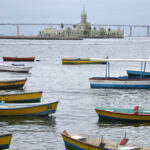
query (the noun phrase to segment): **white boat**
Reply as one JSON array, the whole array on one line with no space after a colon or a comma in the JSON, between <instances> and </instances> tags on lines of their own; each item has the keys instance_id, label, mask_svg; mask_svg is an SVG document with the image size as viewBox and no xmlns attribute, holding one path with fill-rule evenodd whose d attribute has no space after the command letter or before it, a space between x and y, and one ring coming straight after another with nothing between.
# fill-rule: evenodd
<instances>
[{"instance_id":1,"label":"white boat","mask_svg":"<svg viewBox=\"0 0 150 150\"><path fill-rule=\"evenodd\" d=\"M109 61L114 61L119 62L117 61L130 62L128 61L135 62L150 62L150 60L148 59L107 59L106 62L107 60L106 71L106 77L95 77L89 78L91 88L117 88L134 89L150 89L150 78L142 78L144 77L138 78L131 78L127 76L116 77L112 78L114 77L109 77Z\"/></svg>"},{"instance_id":2,"label":"white boat","mask_svg":"<svg viewBox=\"0 0 150 150\"><path fill-rule=\"evenodd\" d=\"M17 66L4 64L0 64L0 71L11 72L15 72L28 73L32 67L21 66Z\"/></svg>"},{"instance_id":3,"label":"white boat","mask_svg":"<svg viewBox=\"0 0 150 150\"><path fill-rule=\"evenodd\" d=\"M90 82L91 89L92 88L115 88L130 89L150 89L150 78L141 78L143 79L135 78L129 79L125 77L112 78L112 77L107 78L103 77L92 77L94 78L89 78Z\"/></svg>"}]
</instances>

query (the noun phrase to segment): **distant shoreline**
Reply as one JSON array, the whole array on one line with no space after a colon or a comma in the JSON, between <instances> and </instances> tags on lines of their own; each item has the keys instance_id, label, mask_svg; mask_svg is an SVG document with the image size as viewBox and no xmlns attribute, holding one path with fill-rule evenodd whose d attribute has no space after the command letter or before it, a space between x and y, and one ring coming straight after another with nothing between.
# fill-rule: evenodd
<instances>
[{"instance_id":1,"label":"distant shoreline","mask_svg":"<svg viewBox=\"0 0 150 150\"><path fill-rule=\"evenodd\" d=\"M106 37L48 37L34 36L8 36L0 35L0 39L11 39L26 40L76 40L91 39L105 39L112 38L116 39L119 38L117 39L123 38L125 37L112 37L114 36Z\"/></svg>"},{"instance_id":2,"label":"distant shoreline","mask_svg":"<svg viewBox=\"0 0 150 150\"><path fill-rule=\"evenodd\" d=\"M33 36L0 36L0 39L13 39L28 40L83 40L83 38L81 37L47 37Z\"/></svg>"}]
</instances>

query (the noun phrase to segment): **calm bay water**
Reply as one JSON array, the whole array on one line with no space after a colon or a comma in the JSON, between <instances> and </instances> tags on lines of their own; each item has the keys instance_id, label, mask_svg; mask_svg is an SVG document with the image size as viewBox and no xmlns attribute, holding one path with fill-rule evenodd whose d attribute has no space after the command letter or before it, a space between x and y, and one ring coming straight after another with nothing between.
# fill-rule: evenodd
<instances>
[{"instance_id":1,"label":"calm bay water","mask_svg":"<svg viewBox=\"0 0 150 150\"><path fill-rule=\"evenodd\" d=\"M129 139L129 143L146 145L150 145L149 139L150 123L134 124L126 124L124 125L120 123L112 124L109 122L98 122L98 117L94 109L96 106L111 107L133 108L136 105L146 108L150 108L150 90L127 90L105 89L91 89L87 78L95 76L105 76L105 65L96 64L92 65L61 65L61 58L76 57L88 58L95 57L102 58L106 56L110 58L144 58L142 59L150 58L150 38L126 38L124 39L91 39L80 41L49 41L15 40L0 40L0 50L1 64L2 62L2 56L34 56L41 61L35 62L29 62L24 64L27 66L31 66L33 67L30 73L28 74L0 72L0 76L1 80L4 79L28 78L27 82L24 89L25 92L38 91L43 91L42 101L54 101L59 100L57 112L50 117L30 117L0 118L0 134L7 133L13 133L10 149L13 150L63 150L65 149L63 141L61 137L61 133L64 129L73 132L80 133L100 137L102 135L106 138L119 141L123 138L125 131ZM114 76L126 75L126 69L140 68L140 63L128 63L118 62L116 63L111 63L110 68L111 68L110 75ZM7 91L8 93L24 92L23 91L16 91ZM0 95L6 93L5 91L0 91ZM150 69L150 64L147 64L147 69ZM11 64L11 61L6 63Z\"/></svg>"}]
</instances>

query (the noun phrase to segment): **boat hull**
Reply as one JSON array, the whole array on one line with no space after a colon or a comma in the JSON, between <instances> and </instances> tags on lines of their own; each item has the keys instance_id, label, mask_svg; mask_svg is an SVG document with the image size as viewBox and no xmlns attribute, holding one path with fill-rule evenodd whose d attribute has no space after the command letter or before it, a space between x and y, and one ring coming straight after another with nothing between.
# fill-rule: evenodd
<instances>
[{"instance_id":1,"label":"boat hull","mask_svg":"<svg viewBox=\"0 0 150 150\"><path fill-rule=\"evenodd\" d=\"M42 104L40 103L32 105L28 105L22 106L24 105L18 105L6 104L0 106L0 115L1 117L8 116L47 116L49 114L55 113L57 108L58 102L53 102L55 103L50 103ZM11 105L11 107L9 106Z\"/></svg>"},{"instance_id":2,"label":"boat hull","mask_svg":"<svg viewBox=\"0 0 150 150\"><path fill-rule=\"evenodd\" d=\"M99 138L97 138L89 136L77 134L68 133L65 129L63 133L62 132L62 137L64 141L66 148L72 150L117 150L115 149L122 150L120 149L129 150L150 150L150 147L134 145L130 144L127 144L128 140L128 138L124 137L120 142L107 140L103 139L103 137Z\"/></svg>"},{"instance_id":3,"label":"boat hull","mask_svg":"<svg viewBox=\"0 0 150 150\"><path fill-rule=\"evenodd\" d=\"M108 150L106 148L102 148L91 145L83 142L81 142L72 138L68 137L63 134L62 133L62 137L64 141L66 149L73 150Z\"/></svg>"},{"instance_id":4,"label":"boat hull","mask_svg":"<svg viewBox=\"0 0 150 150\"><path fill-rule=\"evenodd\" d=\"M7 89L19 89L23 88L24 85L27 79L23 79L25 80L12 80L4 81L0 81L0 90Z\"/></svg>"},{"instance_id":5,"label":"boat hull","mask_svg":"<svg viewBox=\"0 0 150 150\"><path fill-rule=\"evenodd\" d=\"M6 134L4 135L0 135L0 149L4 149L9 148L12 136L12 134Z\"/></svg>"},{"instance_id":6,"label":"boat hull","mask_svg":"<svg viewBox=\"0 0 150 150\"><path fill-rule=\"evenodd\" d=\"M111 88L126 89L150 89L150 78L146 79L127 79L111 78L106 78L94 77L89 79L91 88Z\"/></svg>"},{"instance_id":7,"label":"boat hull","mask_svg":"<svg viewBox=\"0 0 150 150\"><path fill-rule=\"evenodd\" d=\"M37 92L25 93L19 94L5 95L0 95L0 101L5 101L7 103L27 103L40 102L41 100L42 92L40 91L41 92Z\"/></svg>"},{"instance_id":8,"label":"boat hull","mask_svg":"<svg viewBox=\"0 0 150 150\"><path fill-rule=\"evenodd\" d=\"M67 58L69 59L65 58L67 59L62 59L62 64L106 64L106 61L102 61L89 59L88 58L86 59L87 58L83 59L80 58L72 59Z\"/></svg>"},{"instance_id":9,"label":"boat hull","mask_svg":"<svg viewBox=\"0 0 150 150\"><path fill-rule=\"evenodd\" d=\"M35 57L3 57L3 61L34 61L35 59Z\"/></svg>"},{"instance_id":10,"label":"boat hull","mask_svg":"<svg viewBox=\"0 0 150 150\"><path fill-rule=\"evenodd\" d=\"M129 121L143 122L144 121L150 121L150 114L134 114L134 112L131 114L123 113L108 111L102 109L96 108L95 110L99 117L99 119L111 120L126 121L128 122Z\"/></svg>"},{"instance_id":11,"label":"boat hull","mask_svg":"<svg viewBox=\"0 0 150 150\"><path fill-rule=\"evenodd\" d=\"M5 72L17 72L24 73L28 73L32 67L16 66L4 65L0 65L0 71Z\"/></svg>"}]
</instances>

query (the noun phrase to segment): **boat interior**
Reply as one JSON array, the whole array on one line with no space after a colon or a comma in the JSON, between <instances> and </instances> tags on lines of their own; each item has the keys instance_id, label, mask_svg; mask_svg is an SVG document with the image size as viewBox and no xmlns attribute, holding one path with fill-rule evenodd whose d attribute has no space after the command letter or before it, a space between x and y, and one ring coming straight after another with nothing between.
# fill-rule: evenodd
<instances>
[{"instance_id":1,"label":"boat interior","mask_svg":"<svg viewBox=\"0 0 150 150\"><path fill-rule=\"evenodd\" d=\"M142 108L138 106L136 106L132 109L128 109L122 108L118 109L120 108L96 108L98 109L107 111L112 112L121 113L130 114L134 114L138 115L136 114L145 115L149 115L150 114L150 110Z\"/></svg>"},{"instance_id":2,"label":"boat interior","mask_svg":"<svg viewBox=\"0 0 150 150\"><path fill-rule=\"evenodd\" d=\"M69 135L67 131L68 136L72 138L73 139L78 140L87 144L89 144L96 147L100 147L108 149L119 150L150 150L150 148L149 147L139 146L127 144L128 140L128 138L126 138L126 134L124 138L119 141L121 142L118 142L107 140L104 139L103 136L100 138L90 137L92 136L86 136L78 134L75 134L69 133Z\"/></svg>"}]
</instances>

